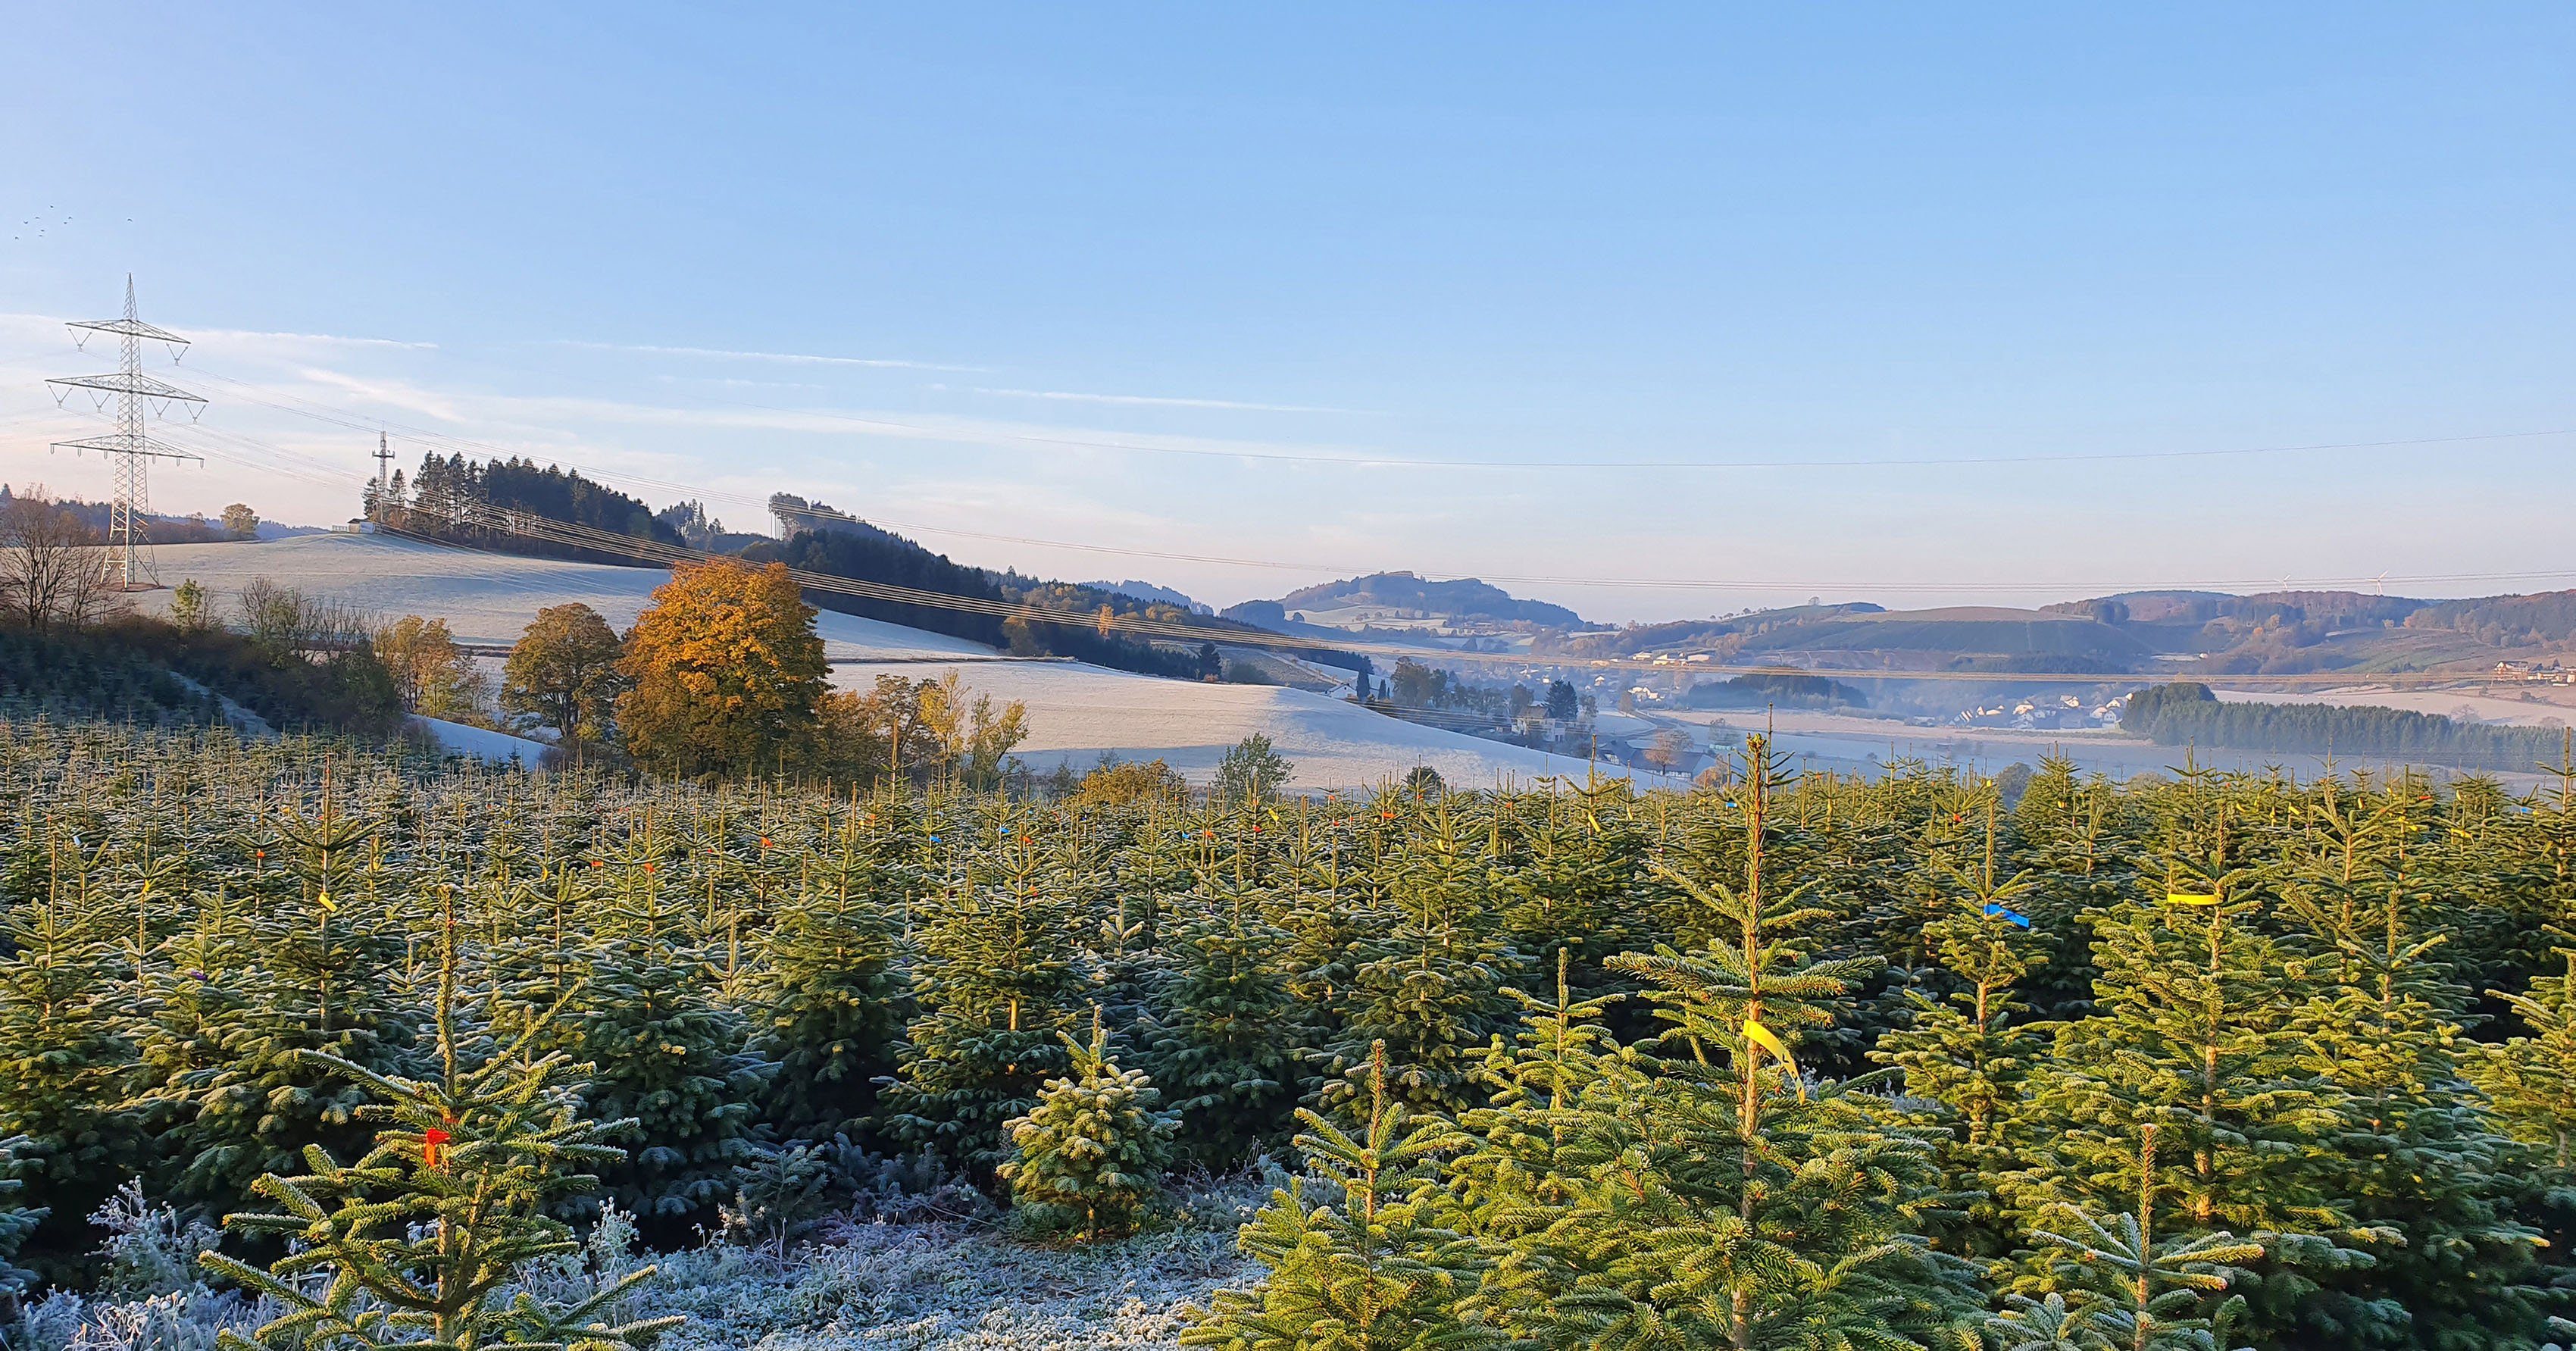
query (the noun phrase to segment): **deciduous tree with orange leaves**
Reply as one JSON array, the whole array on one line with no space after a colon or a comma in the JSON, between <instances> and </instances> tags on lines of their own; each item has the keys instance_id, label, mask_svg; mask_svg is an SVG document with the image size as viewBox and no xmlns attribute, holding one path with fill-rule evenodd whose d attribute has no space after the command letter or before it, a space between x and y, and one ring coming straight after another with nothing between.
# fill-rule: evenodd
<instances>
[{"instance_id":1,"label":"deciduous tree with orange leaves","mask_svg":"<svg viewBox=\"0 0 2576 1351\"><path fill-rule=\"evenodd\" d=\"M809 750L827 677L822 643L815 629L816 608L806 604L784 565L755 566L735 558L677 568L628 636L619 671L633 684L618 702L618 718L630 755L650 769L687 775L759 773L799 763Z\"/></svg>"}]
</instances>

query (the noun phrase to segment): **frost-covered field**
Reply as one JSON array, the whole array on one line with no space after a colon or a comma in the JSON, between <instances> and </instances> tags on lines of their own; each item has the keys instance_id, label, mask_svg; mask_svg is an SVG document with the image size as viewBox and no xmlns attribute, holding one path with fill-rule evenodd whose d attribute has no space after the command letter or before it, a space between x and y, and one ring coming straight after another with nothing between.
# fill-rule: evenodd
<instances>
[{"instance_id":1,"label":"frost-covered field","mask_svg":"<svg viewBox=\"0 0 2576 1351\"><path fill-rule=\"evenodd\" d=\"M965 680L976 692L1027 703L1030 735L1016 753L1042 773L1066 762L1078 771L1089 769L1105 751L1127 759L1162 758L1192 781L1205 780L1227 750L1251 733L1265 733L1296 768L1291 786L1306 791L1365 788L1399 778L1418 765L1428 765L1453 786L1487 788L1511 781L1527 788L1546 776L1583 777L1586 762L1404 722L1325 695L1282 687L1201 683L1153 678L1077 663L995 663L966 669ZM860 664L834 667L834 680L845 687L863 687L882 674L919 675L919 666ZM1628 772L1605 763L1605 777Z\"/></svg>"},{"instance_id":2,"label":"frost-covered field","mask_svg":"<svg viewBox=\"0 0 2576 1351\"><path fill-rule=\"evenodd\" d=\"M630 626L668 574L662 570L529 558L444 547L384 536L333 534L262 543L167 546L155 549L157 573L166 585L194 578L218 594L220 604L256 577L330 597L387 619L409 614L446 620L460 642L504 646L515 641L540 608L570 601L587 603L620 630ZM827 611L817 621L830 658L974 660L995 658L993 649L963 639ZM170 593L162 590L136 598L147 608L166 608Z\"/></svg>"},{"instance_id":3,"label":"frost-covered field","mask_svg":"<svg viewBox=\"0 0 2576 1351\"><path fill-rule=\"evenodd\" d=\"M660 1339L660 1351L892 1351L1135 1351L1176 1346L1187 1306L1206 1303L1210 1290L1253 1282L1260 1270L1235 1252L1235 1235L1280 1178L1233 1179L1180 1193L1160 1226L1132 1238L1077 1248L1031 1246L986 1223L851 1223L779 1260L761 1248L722 1243L641 1259L659 1266L655 1280L616 1313L620 1320L682 1315L688 1322ZM124 1300L56 1294L29 1307L11 1351L211 1351L221 1330L247 1331L268 1313L231 1294L212 1294L200 1286ZM595 1280L642 1264L619 1249L603 1252L595 1234L582 1274L537 1275L531 1287ZM153 1265L175 1273L167 1254Z\"/></svg>"},{"instance_id":4,"label":"frost-covered field","mask_svg":"<svg viewBox=\"0 0 2576 1351\"><path fill-rule=\"evenodd\" d=\"M1129 759L1163 758L1189 778L1204 780L1227 749L1254 732L1266 734L1296 766L1292 787L1311 791L1372 787L1427 764L1451 784L1476 788L1586 772L1584 762L1407 723L1318 694L1281 687L1206 684L1148 677L1073 662L1008 660L979 643L825 610L817 620L838 685L863 688L884 672L916 680L937 670L923 663L960 662L974 691L1027 703L1030 735L1019 754L1042 772L1062 762L1087 770L1107 751ZM387 619L408 614L444 619L463 643L497 646L513 643L540 608L573 600L589 604L620 630L630 625L667 574L658 570L527 558L435 546L391 537L333 534L265 543L170 546L157 550L157 570L165 584L193 578L218 593L219 605L256 577L337 599ZM139 597L146 607L167 607L169 592Z\"/></svg>"}]
</instances>

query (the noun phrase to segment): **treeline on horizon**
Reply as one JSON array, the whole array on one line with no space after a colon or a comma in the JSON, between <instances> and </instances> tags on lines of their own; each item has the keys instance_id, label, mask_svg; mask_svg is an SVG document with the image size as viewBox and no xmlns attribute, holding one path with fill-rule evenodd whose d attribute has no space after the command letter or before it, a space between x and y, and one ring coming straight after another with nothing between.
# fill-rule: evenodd
<instances>
[{"instance_id":1,"label":"treeline on horizon","mask_svg":"<svg viewBox=\"0 0 2576 1351\"><path fill-rule=\"evenodd\" d=\"M1201 629L1240 629L1244 641L1256 647L1267 634L1255 627L1098 587L1051 581L959 563L902 536L852 519L819 502L781 493L772 502L798 527L784 543L762 539L740 551L751 562L779 561L805 571L1041 610L1090 614L1096 622L1080 626L1023 615L996 615L918 603L818 592L809 597L817 607L984 643L1022 656L1060 656L1144 674L1186 679L1223 676L1224 664L1213 643L1184 644L1119 634L1117 620L1188 624ZM518 458L483 463L431 453L409 480L397 472L389 495L369 488L369 514L397 513L404 528L429 537L527 555L633 566L636 559L610 551L491 532L473 524L477 506L514 510L675 547L689 547L678 527L639 499L563 468ZM1331 651L1300 651L1301 657L1367 674L1371 666L1364 656Z\"/></svg>"},{"instance_id":2,"label":"treeline on horizon","mask_svg":"<svg viewBox=\"0 0 2576 1351\"><path fill-rule=\"evenodd\" d=\"M2440 715L2384 707L2221 701L2207 686L2192 681L2146 687L2129 695L2119 726L2165 745L2198 745L2235 750L2359 758L2517 772L2557 766L2567 750L2565 729L2500 726L2463 722Z\"/></svg>"}]
</instances>

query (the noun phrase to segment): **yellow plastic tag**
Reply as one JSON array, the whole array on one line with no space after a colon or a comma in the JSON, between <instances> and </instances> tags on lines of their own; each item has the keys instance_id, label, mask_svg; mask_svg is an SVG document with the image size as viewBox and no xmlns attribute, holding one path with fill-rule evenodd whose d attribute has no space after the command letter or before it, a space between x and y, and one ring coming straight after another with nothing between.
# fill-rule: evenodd
<instances>
[{"instance_id":1,"label":"yellow plastic tag","mask_svg":"<svg viewBox=\"0 0 2576 1351\"><path fill-rule=\"evenodd\" d=\"M2215 894L2195 893L2169 892L2165 899L2167 904L2194 906L2215 906L2218 902L2218 898Z\"/></svg>"},{"instance_id":2,"label":"yellow plastic tag","mask_svg":"<svg viewBox=\"0 0 2576 1351\"><path fill-rule=\"evenodd\" d=\"M1802 1101L1808 1097L1802 1076L1792 1051L1758 1019L1747 1017L1742 1028L1743 1035L1749 1040L1774 1054L1789 1066Z\"/></svg>"},{"instance_id":3,"label":"yellow plastic tag","mask_svg":"<svg viewBox=\"0 0 2576 1351\"><path fill-rule=\"evenodd\" d=\"M317 904L326 913L336 913L338 907L325 889L317 894Z\"/></svg>"}]
</instances>

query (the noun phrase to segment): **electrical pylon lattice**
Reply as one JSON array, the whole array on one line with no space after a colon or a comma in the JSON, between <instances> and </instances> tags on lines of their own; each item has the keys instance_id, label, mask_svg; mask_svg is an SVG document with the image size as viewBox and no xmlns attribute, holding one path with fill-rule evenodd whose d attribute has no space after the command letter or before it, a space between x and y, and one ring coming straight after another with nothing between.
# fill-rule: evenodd
<instances>
[{"instance_id":1,"label":"electrical pylon lattice","mask_svg":"<svg viewBox=\"0 0 2576 1351\"><path fill-rule=\"evenodd\" d=\"M165 416L172 406L188 406L192 419L207 401L200 396L141 372L141 347L146 340L163 343L177 362L189 340L139 320L133 280L129 273L121 319L69 322L77 346L83 350L91 333L117 334L121 345L121 368L113 374L49 379L60 405L74 389L89 390L102 411L113 394L117 404L117 428L113 434L55 443L56 448L102 451L110 459L114 486L109 535L123 589L142 590L152 585L145 548L149 542L148 462L154 459L203 462L200 456L149 438L145 431L145 411L148 406L155 416Z\"/></svg>"}]
</instances>

